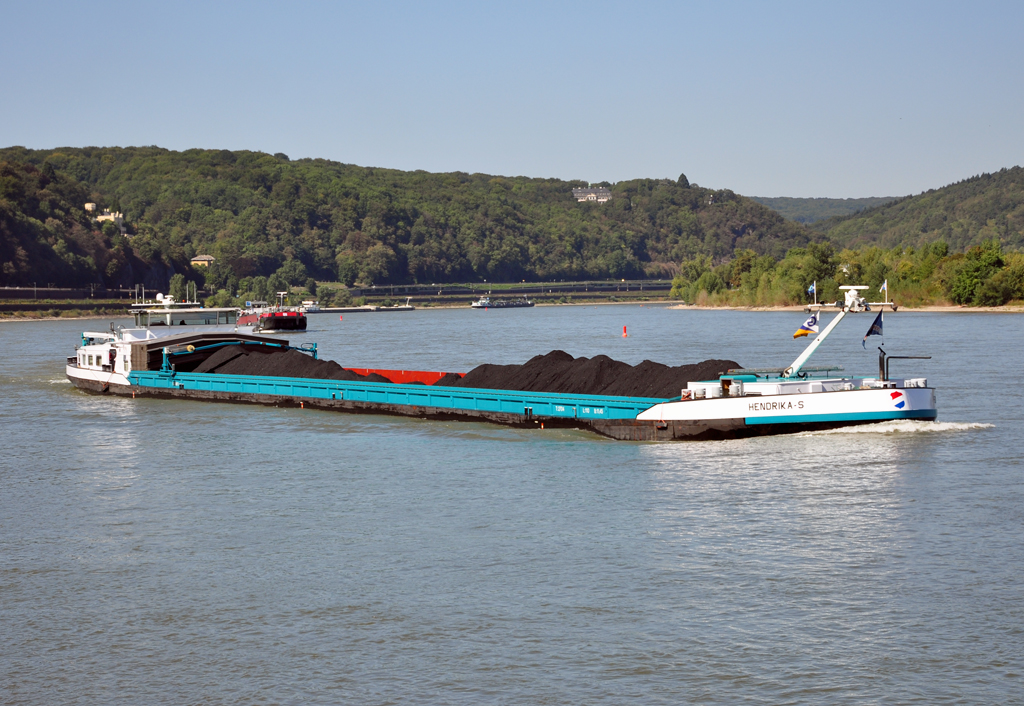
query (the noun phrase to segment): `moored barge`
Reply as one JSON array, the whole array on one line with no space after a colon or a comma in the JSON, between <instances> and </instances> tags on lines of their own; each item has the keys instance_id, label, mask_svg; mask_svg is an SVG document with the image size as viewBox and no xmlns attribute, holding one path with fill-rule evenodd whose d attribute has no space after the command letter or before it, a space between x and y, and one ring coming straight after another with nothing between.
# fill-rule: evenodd
<instances>
[{"instance_id":1,"label":"moored barge","mask_svg":"<svg viewBox=\"0 0 1024 706\"><path fill-rule=\"evenodd\" d=\"M265 302L247 302L248 306L242 310L239 316L239 325L252 326L255 332L269 333L285 331L305 331L307 327L307 307L289 307L284 305L284 300L289 292L278 292L278 303L272 306ZM316 304L317 313L320 307Z\"/></svg>"}]
</instances>

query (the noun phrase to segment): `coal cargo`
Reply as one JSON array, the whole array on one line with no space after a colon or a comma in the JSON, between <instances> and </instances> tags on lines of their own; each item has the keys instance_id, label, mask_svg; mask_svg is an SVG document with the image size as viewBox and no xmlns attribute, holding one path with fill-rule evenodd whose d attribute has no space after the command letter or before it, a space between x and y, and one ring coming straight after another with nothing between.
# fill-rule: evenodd
<instances>
[{"instance_id":1,"label":"coal cargo","mask_svg":"<svg viewBox=\"0 0 1024 706\"><path fill-rule=\"evenodd\" d=\"M633 397L666 398L677 397L690 381L714 379L729 370L741 367L736 361L713 359L694 364L673 367L647 360L635 366L601 355L590 358L576 358L563 351L557 350L544 355L539 355L522 365L499 365L485 364L473 369L460 379L443 379L435 383L449 386L522 391Z\"/></svg>"},{"instance_id":2,"label":"coal cargo","mask_svg":"<svg viewBox=\"0 0 1024 706\"><path fill-rule=\"evenodd\" d=\"M362 375L346 370L336 362L315 359L304 353L294 350L283 351L279 350L247 352L236 346L225 346L205 360L194 372L233 375L248 375L315 379L390 383L391 381L378 374Z\"/></svg>"},{"instance_id":3,"label":"coal cargo","mask_svg":"<svg viewBox=\"0 0 1024 706\"><path fill-rule=\"evenodd\" d=\"M690 381L714 379L728 370L741 367L732 360L708 360L700 363L673 367L647 360L635 366L602 355L576 358L560 349L538 356L521 365L482 364L463 376L453 373L446 374L433 384L439 386L519 391L669 399L678 396ZM227 346L212 354L193 372L238 375L247 375L391 383L389 379L379 374L359 375L332 361L316 360L304 353L294 350L246 351L234 346Z\"/></svg>"}]
</instances>

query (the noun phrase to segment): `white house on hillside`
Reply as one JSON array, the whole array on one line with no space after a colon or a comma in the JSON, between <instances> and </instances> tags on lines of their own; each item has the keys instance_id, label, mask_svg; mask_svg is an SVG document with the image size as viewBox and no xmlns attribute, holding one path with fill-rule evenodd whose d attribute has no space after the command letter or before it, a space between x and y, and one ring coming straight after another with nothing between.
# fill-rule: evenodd
<instances>
[{"instance_id":1,"label":"white house on hillside","mask_svg":"<svg viewBox=\"0 0 1024 706\"><path fill-rule=\"evenodd\" d=\"M587 188L573 188L573 194L578 202L595 201L599 203L603 203L611 199L612 195L609 189L605 187L589 187Z\"/></svg>"},{"instance_id":2,"label":"white house on hillside","mask_svg":"<svg viewBox=\"0 0 1024 706\"><path fill-rule=\"evenodd\" d=\"M127 233L122 212L111 212L107 210L103 210L92 219L99 223L106 221L110 221L117 225L122 235ZM86 203L84 206L85 210L91 214L95 214L97 207L95 203Z\"/></svg>"}]
</instances>

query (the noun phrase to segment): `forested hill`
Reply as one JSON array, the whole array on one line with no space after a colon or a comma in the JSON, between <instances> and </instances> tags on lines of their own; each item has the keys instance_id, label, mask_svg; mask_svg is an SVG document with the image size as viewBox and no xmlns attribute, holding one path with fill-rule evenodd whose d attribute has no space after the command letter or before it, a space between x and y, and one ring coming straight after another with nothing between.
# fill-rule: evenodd
<instances>
[{"instance_id":1,"label":"forested hill","mask_svg":"<svg viewBox=\"0 0 1024 706\"><path fill-rule=\"evenodd\" d=\"M834 218L815 223L812 227L841 247L855 247L871 244L885 248L918 246L943 240L953 252L962 252L973 246L995 239L1006 249L1019 250L1024 246L1024 169L1018 166L990 174L982 174L951 185L912 196L847 217Z\"/></svg>"},{"instance_id":2,"label":"forested hill","mask_svg":"<svg viewBox=\"0 0 1024 706\"><path fill-rule=\"evenodd\" d=\"M775 210L784 217L801 223L808 224L836 216L846 216L896 200L895 197L837 198L760 197L751 196L752 199Z\"/></svg>"},{"instance_id":3,"label":"forested hill","mask_svg":"<svg viewBox=\"0 0 1024 706\"><path fill-rule=\"evenodd\" d=\"M103 280L108 285L130 285L143 279L152 287L163 287L170 273L185 271L192 256L204 253L216 257L218 266L203 272L220 287L233 278L279 273L293 284L311 277L352 283L447 282L487 279L499 281L671 276L681 261L704 255L720 262L741 247L780 258L791 247L808 243L814 233L746 197L677 180L640 179L610 185L613 198L607 203L577 203L571 190L584 182L457 173L437 174L360 167L316 159L289 160L286 155L208 150L171 151L159 148L70 148L35 150L13 147L0 150L0 284L22 284L57 276L69 284ZM86 199L112 211L123 211L129 231L127 239L91 224L82 209Z\"/></svg>"},{"instance_id":4,"label":"forested hill","mask_svg":"<svg viewBox=\"0 0 1024 706\"><path fill-rule=\"evenodd\" d=\"M89 188L64 174L58 174L50 164L44 164L38 168L34 165L0 160L0 285L78 286L116 281L121 276L128 281L161 282L172 274L160 261L145 262L134 254L128 240L112 222L104 223L102 228L93 222L82 206L93 198Z\"/></svg>"}]
</instances>

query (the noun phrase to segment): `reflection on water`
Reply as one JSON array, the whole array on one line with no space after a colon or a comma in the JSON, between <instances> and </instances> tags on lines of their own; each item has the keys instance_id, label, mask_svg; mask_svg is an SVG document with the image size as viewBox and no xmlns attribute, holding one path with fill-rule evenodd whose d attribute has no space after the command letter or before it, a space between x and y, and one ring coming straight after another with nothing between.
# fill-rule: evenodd
<instances>
[{"instance_id":1,"label":"reflection on water","mask_svg":"<svg viewBox=\"0 0 1024 706\"><path fill-rule=\"evenodd\" d=\"M8 703L202 702L509 703L1011 703L1022 690L1024 523L1019 394L1001 382L1000 372L1019 366L1024 334L1011 317L994 327L970 316L901 314L886 319L891 352L933 354L919 372L939 387L940 421L883 423L832 431L734 441L666 444L616 442L573 430L536 430L305 410L86 395L61 382L59 371L83 324L56 321L0 329L5 456L0 468L0 689ZM349 364L463 371L481 362L519 362L557 347L575 354L680 363L725 355L745 365L786 364L795 315L673 311L644 307L587 307L493 312L430 311L318 323L322 355ZM876 358L837 333L821 356L852 371L872 370ZM980 349L967 334L980 323L991 339Z\"/></svg>"},{"instance_id":2,"label":"reflection on water","mask_svg":"<svg viewBox=\"0 0 1024 706\"><path fill-rule=\"evenodd\" d=\"M804 580L808 561L830 565L836 562L865 564L891 550L893 533L899 527L898 495L901 449L887 443L831 444L827 449L812 439L771 438L726 442L710 453L698 448L687 454L673 453L674 448L662 446L645 449L659 469L650 477L659 501L658 532L719 563L727 556L747 557L754 565L754 579L766 564L772 566L771 575L792 574L793 580Z\"/></svg>"}]
</instances>

